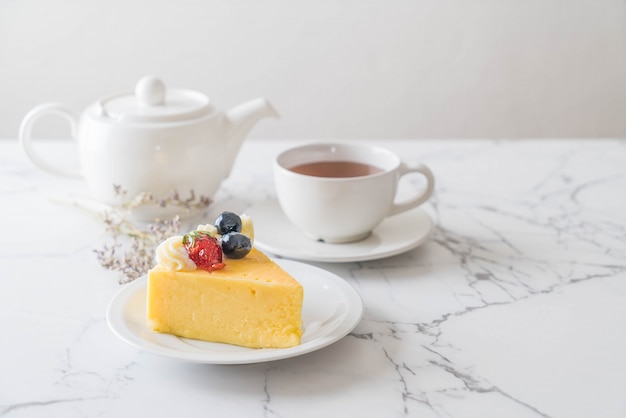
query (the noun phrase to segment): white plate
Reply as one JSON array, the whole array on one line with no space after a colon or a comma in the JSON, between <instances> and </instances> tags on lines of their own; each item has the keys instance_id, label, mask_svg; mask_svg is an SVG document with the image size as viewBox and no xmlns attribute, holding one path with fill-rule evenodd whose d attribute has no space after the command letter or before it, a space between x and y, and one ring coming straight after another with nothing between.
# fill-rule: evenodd
<instances>
[{"instance_id":1,"label":"white plate","mask_svg":"<svg viewBox=\"0 0 626 418\"><path fill-rule=\"evenodd\" d=\"M429 215L423 209L418 208L387 218L377 227L373 230L371 235L365 239L354 243L336 244L331 244L315 241L308 238L297 229L285 216L276 200L269 200L252 206L244 211L254 220L255 234L255 246L264 251L284 257L301 260L323 262L343 262L366 261L384 258L403 253L415 248L425 242L429 237L433 229L433 223Z\"/></svg>"},{"instance_id":2,"label":"white plate","mask_svg":"<svg viewBox=\"0 0 626 418\"><path fill-rule=\"evenodd\" d=\"M304 329L301 345L290 348L268 349L254 349L226 344L205 342L152 331L148 326L146 316L146 304L147 278L144 276L126 285L111 301L107 310L107 322L114 333L124 341L135 347L145 351L177 359L208 364L242 364L272 361L297 356L323 348L341 339L353 330L362 318L363 306L360 296L355 289L340 277L320 268L288 260L274 260L284 269L300 282L304 289L304 296L302 317Z\"/></svg>"}]
</instances>

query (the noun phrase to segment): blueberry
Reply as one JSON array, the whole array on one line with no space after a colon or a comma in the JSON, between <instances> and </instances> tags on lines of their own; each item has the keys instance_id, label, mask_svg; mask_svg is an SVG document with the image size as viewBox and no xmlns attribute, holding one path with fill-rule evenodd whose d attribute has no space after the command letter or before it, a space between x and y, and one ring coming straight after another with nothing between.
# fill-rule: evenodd
<instances>
[{"instance_id":1,"label":"blueberry","mask_svg":"<svg viewBox=\"0 0 626 418\"><path fill-rule=\"evenodd\" d=\"M233 259L240 259L246 256L252 250L252 243L249 237L239 232L231 232L221 236L220 242L223 254L227 257Z\"/></svg>"},{"instance_id":2,"label":"blueberry","mask_svg":"<svg viewBox=\"0 0 626 418\"><path fill-rule=\"evenodd\" d=\"M227 234L231 232L241 232L242 226L242 222L240 217L236 213L226 211L219 215L215 222L215 225L219 234L223 235Z\"/></svg>"}]
</instances>

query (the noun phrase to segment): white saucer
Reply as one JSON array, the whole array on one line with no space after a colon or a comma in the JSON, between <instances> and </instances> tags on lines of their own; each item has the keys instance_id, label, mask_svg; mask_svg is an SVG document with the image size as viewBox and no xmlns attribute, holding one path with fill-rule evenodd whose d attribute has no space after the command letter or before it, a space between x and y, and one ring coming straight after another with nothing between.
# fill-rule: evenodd
<instances>
[{"instance_id":1,"label":"white saucer","mask_svg":"<svg viewBox=\"0 0 626 418\"><path fill-rule=\"evenodd\" d=\"M302 316L304 331L300 345L292 348L272 349L254 349L232 345L181 338L173 335L154 332L148 326L146 315L146 302L147 280L145 275L122 288L109 304L106 315L109 326L116 335L128 344L145 351L177 359L208 364L245 364L272 361L302 355L325 347L341 339L353 330L360 321L363 310L363 304L357 291L339 276L317 267L289 260L274 260L284 269L300 282L304 289L304 296Z\"/></svg>"},{"instance_id":2,"label":"white saucer","mask_svg":"<svg viewBox=\"0 0 626 418\"><path fill-rule=\"evenodd\" d=\"M429 215L423 209L418 208L387 218L365 239L354 243L332 244L314 241L303 235L285 216L276 200L269 200L252 206L244 211L254 220L255 236L255 246L264 251L283 257L307 261L328 262L343 262L366 261L384 258L403 253L415 248L425 242L429 237L433 229L433 223Z\"/></svg>"}]
</instances>

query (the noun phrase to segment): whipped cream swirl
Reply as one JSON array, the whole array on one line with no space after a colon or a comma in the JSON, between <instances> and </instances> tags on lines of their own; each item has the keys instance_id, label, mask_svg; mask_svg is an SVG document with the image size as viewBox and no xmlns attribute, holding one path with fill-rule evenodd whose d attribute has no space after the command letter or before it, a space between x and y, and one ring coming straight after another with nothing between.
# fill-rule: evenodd
<instances>
[{"instance_id":1,"label":"whipped cream swirl","mask_svg":"<svg viewBox=\"0 0 626 418\"><path fill-rule=\"evenodd\" d=\"M184 270L191 271L196 270L196 265L189 257L187 251L182 243L183 236L172 236L161 243L156 250L156 260L157 264L169 270L180 271Z\"/></svg>"},{"instance_id":2,"label":"whipped cream swirl","mask_svg":"<svg viewBox=\"0 0 626 418\"><path fill-rule=\"evenodd\" d=\"M217 227L211 224L203 224L205 225L200 224L196 229L198 231L203 231L208 233L219 240L221 236L218 232Z\"/></svg>"}]
</instances>

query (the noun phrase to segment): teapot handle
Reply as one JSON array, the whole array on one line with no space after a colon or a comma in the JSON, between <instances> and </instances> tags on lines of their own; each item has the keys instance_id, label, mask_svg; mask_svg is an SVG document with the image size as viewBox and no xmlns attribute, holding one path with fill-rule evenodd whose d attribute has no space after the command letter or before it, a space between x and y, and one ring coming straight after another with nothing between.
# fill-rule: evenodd
<instances>
[{"instance_id":1,"label":"teapot handle","mask_svg":"<svg viewBox=\"0 0 626 418\"><path fill-rule=\"evenodd\" d=\"M42 169L56 175L73 178L83 178L82 173L78 169L59 166L47 161L43 158L35 150L32 143L32 128L35 122L41 117L47 115L54 115L63 117L69 122L71 131L72 139L76 140L77 134L78 118L72 110L58 103L46 103L37 106L30 111L24 118L21 124L19 132L19 140L26 154L31 160L36 165Z\"/></svg>"}]
</instances>

